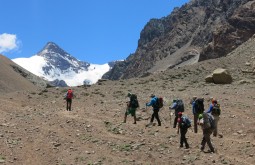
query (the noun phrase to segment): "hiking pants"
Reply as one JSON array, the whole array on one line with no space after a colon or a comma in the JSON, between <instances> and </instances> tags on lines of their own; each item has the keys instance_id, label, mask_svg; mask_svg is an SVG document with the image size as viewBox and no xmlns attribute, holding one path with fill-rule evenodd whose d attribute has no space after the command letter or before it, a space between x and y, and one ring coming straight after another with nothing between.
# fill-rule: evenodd
<instances>
[{"instance_id":1,"label":"hiking pants","mask_svg":"<svg viewBox=\"0 0 255 165\"><path fill-rule=\"evenodd\" d=\"M188 129L186 128L180 128L180 146L183 147L183 143L185 143L185 147L188 148L189 148L189 144L187 143L186 134Z\"/></svg>"},{"instance_id":2,"label":"hiking pants","mask_svg":"<svg viewBox=\"0 0 255 165\"><path fill-rule=\"evenodd\" d=\"M153 113L151 117L151 121L149 122L153 123L154 117L155 117L157 121L159 126L161 126L161 122L159 118L158 111L159 113L159 109L153 109Z\"/></svg>"},{"instance_id":3,"label":"hiking pants","mask_svg":"<svg viewBox=\"0 0 255 165\"><path fill-rule=\"evenodd\" d=\"M214 146L213 148L211 141L210 136L212 133L214 131L210 128L206 129L203 129L203 138L201 144L201 150L204 150L206 143L207 143L212 153L213 151L214 153Z\"/></svg>"},{"instance_id":4,"label":"hiking pants","mask_svg":"<svg viewBox=\"0 0 255 165\"><path fill-rule=\"evenodd\" d=\"M194 133L197 133L198 131L198 124L197 126L198 119L198 115L200 115L196 113L195 115L194 113Z\"/></svg>"},{"instance_id":5,"label":"hiking pants","mask_svg":"<svg viewBox=\"0 0 255 165\"><path fill-rule=\"evenodd\" d=\"M66 103L67 103L66 109L67 111L71 111L72 99L66 99Z\"/></svg>"},{"instance_id":6,"label":"hiking pants","mask_svg":"<svg viewBox=\"0 0 255 165\"><path fill-rule=\"evenodd\" d=\"M217 136L218 132L218 122L220 118L219 116L214 115L213 118L214 116L215 124L215 128L213 132L213 136Z\"/></svg>"}]
</instances>

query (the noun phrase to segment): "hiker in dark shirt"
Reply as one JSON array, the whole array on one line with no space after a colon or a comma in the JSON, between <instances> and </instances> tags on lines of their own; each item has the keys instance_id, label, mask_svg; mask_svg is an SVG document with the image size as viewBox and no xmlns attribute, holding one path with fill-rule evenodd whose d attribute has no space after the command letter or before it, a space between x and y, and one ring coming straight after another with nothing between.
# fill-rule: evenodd
<instances>
[{"instance_id":1,"label":"hiker in dark shirt","mask_svg":"<svg viewBox=\"0 0 255 165\"><path fill-rule=\"evenodd\" d=\"M189 148L189 145L187 141L186 134L188 130L189 126L190 128L190 122L188 126L187 123L183 120L187 120L189 119L184 119L186 118L182 116L182 112L179 112L178 115L178 123L177 134L179 134L179 130L181 134L180 137L180 147L183 147L183 143L185 143L186 150L187 149Z\"/></svg>"}]
</instances>

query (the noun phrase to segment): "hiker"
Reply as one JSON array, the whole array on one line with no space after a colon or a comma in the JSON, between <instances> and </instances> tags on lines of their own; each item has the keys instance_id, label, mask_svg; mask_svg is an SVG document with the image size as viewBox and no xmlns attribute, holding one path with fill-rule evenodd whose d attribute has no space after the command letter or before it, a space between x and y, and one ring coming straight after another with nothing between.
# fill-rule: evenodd
<instances>
[{"instance_id":1,"label":"hiker","mask_svg":"<svg viewBox=\"0 0 255 165\"><path fill-rule=\"evenodd\" d=\"M139 106L139 101L138 103L137 95L129 93L128 92L129 101L125 103L127 103L127 108L125 114L123 123L126 123L127 115L132 114L130 115L134 117L134 123L132 124L136 124L136 110Z\"/></svg>"},{"instance_id":2,"label":"hiker","mask_svg":"<svg viewBox=\"0 0 255 165\"><path fill-rule=\"evenodd\" d=\"M67 105L66 108L67 111L71 111L72 100L73 98L73 93L72 89L68 89L67 93L65 95L65 99L67 104L65 105Z\"/></svg>"},{"instance_id":3,"label":"hiker","mask_svg":"<svg viewBox=\"0 0 255 165\"><path fill-rule=\"evenodd\" d=\"M212 115L205 112L203 114L199 114L198 126L199 125L200 125L202 129L203 133L203 136L201 144L201 151L204 151L206 143L207 145L208 143L209 149L210 147L210 152L215 152L214 147L212 145L211 141L210 136L212 133L214 129L214 120Z\"/></svg>"},{"instance_id":4,"label":"hiker","mask_svg":"<svg viewBox=\"0 0 255 165\"><path fill-rule=\"evenodd\" d=\"M197 96L193 96L192 100L191 101L192 107L192 111L194 118L194 133L197 133L198 132L197 123L199 114L202 114L204 111L204 99L202 98L197 98Z\"/></svg>"},{"instance_id":5,"label":"hiker","mask_svg":"<svg viewBox=\"0 0 255 165\"><path fill-rule=\"evenodd\" d=\"M145 126L149 126L153 124L154 118L155 117L158 123L158 126L161 126L161 122L159 118L159 114L158 114L160 109L158 103L158 98L153 94L149 97L151 97L151 99L150 103L146 103L146 107L148 106L152 106L153 108L153 113L151 117L150 123Z\"/></svg>"},{"instance_id":6,"label":"hiker","mask_svg":"<svg viewBox=\"0 0 255 165\"><path fill-rule=\"evenodd\" d=\"M178 125L177 134L179 134L179 130L181 134L180 137L180 145L181 149L183 147L183 143L185 143L185 146L187 150L189 147L189 145L187 141L186 134L188 130L188 129L191 125L191 121L190 120L187 116L183 116L182 112L179 112L178 115Z\"/></svg>"},{"instance_id":7,"label":"hiker","mask_svg":"<svg viewBox=\"0 0 255 165\"><path fill-rule=\"evenodd\" d=\"M213 136L216 137L218 133L218 122L220 118L220 112L221 114L220 106L217 101L216 99L212 99L212 101L210 105L208 111L207 109L207 113L211 113L211 115L213 115L215 122L215 128L213 132Z\"/></svg>"},{"instance_id":8,"label":"hiker","mask_svg":"<svg viewBox=\"0 0 255 165\"><path fill-rule=\"evenodd\" d=\"M174 99L172 104L169 108L170 110L173 109L175 110L175 116L173 128L176 128L178 117L178 113L180 112L184 112L184 105L182 100L180 99Z\"/></svg>"}]
</instances>

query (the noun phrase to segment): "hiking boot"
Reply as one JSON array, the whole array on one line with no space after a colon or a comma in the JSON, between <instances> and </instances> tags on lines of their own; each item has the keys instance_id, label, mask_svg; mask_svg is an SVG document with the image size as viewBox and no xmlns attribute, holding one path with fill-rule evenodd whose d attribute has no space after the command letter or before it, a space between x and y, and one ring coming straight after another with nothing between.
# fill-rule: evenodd
<instances>
[{"instance_id":1,"label":"hiking boot","mask_svg":"<svg viewBox=\"0 0 255 165\"><path fill-rule=\"evenodd\" d=\"M136 124L136 122L132 123L135 124Z\"/></svg>"},{"instance_id":2,"label":"hiking boot","mask_svg":"<svg viewBox=\"0 0 255 165\"><path fill-rule=\"evenodd\" d=\"M158 124L158 126L161 126L161 124Z\"/></svg>"}]
</instances>

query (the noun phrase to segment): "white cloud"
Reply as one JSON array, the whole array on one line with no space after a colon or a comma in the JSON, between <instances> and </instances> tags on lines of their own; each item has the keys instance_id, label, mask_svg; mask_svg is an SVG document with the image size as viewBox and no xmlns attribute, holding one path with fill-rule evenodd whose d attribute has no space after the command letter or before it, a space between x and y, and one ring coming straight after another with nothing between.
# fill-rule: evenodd
<instances>
[{"instance_id":1,"label":"white cloud","mask_svg":"<svg viewBox=\"0 0 255 165\"><path fill-rule=\"evenodd\" d=\"M18 48L18 43L17 38L15 34L11 34L3 33L4 34L0 34L0 53L10 51Z\"/></svg>"}]
</instances>

